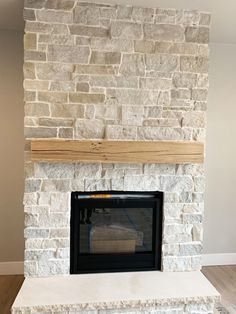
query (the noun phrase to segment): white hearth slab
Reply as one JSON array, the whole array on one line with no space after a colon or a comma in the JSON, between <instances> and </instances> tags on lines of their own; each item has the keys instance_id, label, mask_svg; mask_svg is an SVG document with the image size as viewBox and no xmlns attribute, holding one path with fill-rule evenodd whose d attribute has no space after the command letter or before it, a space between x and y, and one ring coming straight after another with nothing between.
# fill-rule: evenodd
<instances>
[{"instance_id":1,"label":"white hearth slab","mask_svg":"<svg viewBox=\"0 0 236 314\"><path fill-rule=\"evenodd\" d=\"M208 302L213 302L219 300L219 294L201 272L167 272L152 271L148 272L111 273L62 276L58 276L46 278L27 278L24 283L13 305L13 314L20 310L34 309L40 311L49 309L59 311L71 309L111 309L137 307L147 307L168 304L173 304L195 302L199 303Z\"/></svg>"}]
</instances>

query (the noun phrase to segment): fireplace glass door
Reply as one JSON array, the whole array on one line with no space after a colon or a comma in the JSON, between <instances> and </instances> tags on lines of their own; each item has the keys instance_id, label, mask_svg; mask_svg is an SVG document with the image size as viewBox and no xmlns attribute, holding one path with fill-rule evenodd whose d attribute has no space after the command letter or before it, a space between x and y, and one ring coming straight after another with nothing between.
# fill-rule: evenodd
<instances>
[{"instance_id":1,"label":"fireplace glass door","mask_svg":"<svg viewBox=\"0 0 236 314\"><path fill-rule=\"evenodd\" d=\"M162 193L112 192L102 192L82 193L76 192L72 193L71 232L71 273L101 272L116 271L142 270L149 269L160 269L161 237L162 215Z\"/></svg>"}]
</instances>

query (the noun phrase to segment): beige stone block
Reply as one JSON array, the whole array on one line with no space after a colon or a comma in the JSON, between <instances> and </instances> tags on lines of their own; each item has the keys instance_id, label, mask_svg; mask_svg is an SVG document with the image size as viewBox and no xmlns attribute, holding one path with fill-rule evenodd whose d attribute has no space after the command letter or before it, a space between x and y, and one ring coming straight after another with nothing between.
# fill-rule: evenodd
<instances>
[{"instance_id":1,"label":"beige stone block","mask_svg":"<svg viewBox=\"0 0 236 314\"><path fill-rule=\"evenodd\" d=\"M82 120L78 119L76 122L75 131L75 138L80 139L103 139L104 137L105 127L102 121L100 120Z\"/></svg>"},{"instance_id":2,"label":"beige stone block","mask_svg":"<svg viewBox=\"0 0 236 314\"><path fill-rule=\"evenodd\" d=\"M133 50L133 42L127 39L106 38L97 38L93 37L95 38L91 38L91 49L102 51L105 50L105 51L116 52L132 52Z\"/></svg>"},{"instance_id":3,"label":"beige stone block","mask_svg":"<svg viewBox=\"0 0 236 314\"><path fill-rule=\"evenodd\" d=\"M163 127L139 127L138 130L138 138L142 140L191 140L191 130L186 128L186 129L179 128Z\"/></svg>"},{"instance_id":4,"label":"beige stone block","mask_svg":"<svg viewBox=\"0 0 236 314\"><path fill-rule=\"evenodd\" d=\"M205 116L204 112L188 112L183 115L182 124L183 127L203 128L205 127Z\"/></svg>"},{"instance_id":5,"label":"beige stone block","mask_svg":"<svg viewBox=\"0 0 236 314\"><path fill-rule=\"evenodd\" d=\"M203 128L194 128L192 134L192 138L194 141L205 142L206 138L206 131L205 127Z\"/></svg>"},{"instance_id":6,"label":"beige stone block","mask_svg":"<svg viewBox=\"0 0 236 314\"><path fill-rule=\"evenodd\" d=\"M26 20L25 28L25 32L28 33L50 33L52 30L52 26L49 24L39 22L27 21Z\"/></svg>"},{"instance_id":7,"label":"beige stone block","mask_svg":"<svg viewBox=\"0 0 236 314\"><path fill-rule=\"evenodd\" d=\"M102 172L102 165L98 163L94 164L86 163L77 163L75 166L75 178L80 179L89 178L93 179L93 178L97 179L101 178Z\"/></svg>"},{"instance_id":8,"label":"beige stone block","mask_svg":"<svg viewBox=\"0 0 236 314\"><path fill-rule=\"evenodd\" d=\"M50 32L53 36L53 34L64 35L70 35L69 32L68 26L65 24L51 24L51 32Z\"/></svg>"},{"instance_id":9,"label":"beige stone block","mask_svg":"<svg viewBox=\"0 0 236 314\"><path fill-rule=\"evenodd\" d=\"M86 105L85 108L85 118L88 119L94 119L95 111L95 106L93 105Z\"/></svg>"},{"instance_id":10,"label":"beige stone block","mask_svg":"<svg viewBox=\"0 0 236 314\"><path fill-rule=\"evenodd\" d=\"M46 1L47 0L25 0L24 2L24 6L27 8L41 9L44 8Z\"/></svg>"},{"instance_id":11,"label":"beige stone block","mask_svg":"<svg viewBox=\"0 0 236 314\"><path fill-rule=\"evenodd\" d=\"M76 88L77 91L82 92L89 92L89 88L90 88L88 83L86 82L79 82L81 83L77 83Z\"/></svg>"},{"instance_id":12,"label":"beige stone block","mask_svg":"<svg viewBox=\"0 0 236 314\"><path fill-rule=\"evenodd\" d=\"M35 79L35 65L34 63L26 62L25 61L23 68L24 74L24 78L27 79Z\"/></svg>"},{"instance_id":13,"label":"beige stone block","mask_svg":"<svg viewBox=\"0 0 236 314\"><path fill-rule=\"evenodd\" d=\"M87 47L81 46L71 46L53 45L49 45L48 48L48 59L49 61L53 61L71 63L88 63L89 53L90 55L90 49Z\"/></svg>"},{"instance_id":14,"label":"beige stone block","mask_svg":"<svg viewBox=\"0 0 236 314\"><path fill-rule=\"evenodd\" d=\"M110 6L105 7L107 6L102 7L102 6L98 9L100 9L100 16L103 18L111 19L115 19L116 17L116 6L112 7L113 6L108 7Z\"/></svg>"},{"instance_id":15,"label":"beige stone block","mask_svg":"<svg viewBox=\"0 0 236 314\"><path fill-rule=\"evenodd\" d=\"M155 52L158 53L169 53L171 48L173 45L173 43L171 42L166 42L159 41L155 42Z\"/></svg>"},{"instance_id":16,"label":"beige stone block","mask_svg":"<svg viewBox=\"0 0 236 314\"><path fill-rule=\"evenodd\" d=\"M74 125L74 119L67 119L63 117L64 118L39 118L38 120L38 124L41 126L58 127L73 127ZM46 105L48 104L43 104Z\"/></svg>"},{"instance_id":17,"label":"beige stone block","mask_svg":"<svg viewBox=\"0 0 236 314\"><path fill-rule=\"evenodd\" d=\"M208 96L208 90L206 89L192 89L192 99L198 101L206 101Z\"/></svg>"},{"instance_id":18,"label":"beige stone block","mask_svg":"<svg viewBox=\"0 0 236 314\"><path fill-rule=\"evenodd\" d=\"M120 64L121 56L122 55L118 52L106 52L92 51L92 53L90 59L90 64Z\"/></svg>"},{"instance_id":19,"label":"beige stone block","mask_svg":"<svg viewBox=\"0 0 236 314\"><path fill-rule=\"evenodd\" d=\"M36 163L35 166L35 176L36 178L55 179L72 179L74 175L74 164L66 163L45 163L41 162L43 163Z\"/></svg>"},{"instance_id":20,"label":"beige stone block","mask_svg":"<svg viewBox=\"0 0 236 314\"><path fill-rule=\"evenodd\" d=\"M25 131L24 133L26 138L56 138L57 136L57 129L55 128L37 127L25 127Z\"/></svg>"},{"instance_id":21,"label":"beige stone block","mask_svg":"<svg viewBox=\"0 0 236 314\"><path fill-rule=\"evenodd\" d=\"M36 20L35 11L32 9L33 10L29 9L24 9L23 12L23 19L26 21L34 21Z\"/></svg>"},{"instance_id":22,"label":"beige stone block","mask_svg":"<svg viewBox=\"0 0 236 314\"><path fill-rule=\"evenodd\" d=\"M142 175L140 176L125 176L124 179L124 189L130 191L128 190L139 191L151 191L160 190L160 186L159 179L158 177L153 175L147 176Z\"/></svg>"},{"instance_id":23,"label":"beige stone block","mask_svg":"<svg viewBox=\"0 0 236 314\"><path fill-rule=\"evenodd\" d=\"M171 101L170 96L170 95L169 91L160 91L158 95L157 101L157 105L160 106L164 106L162 107L169 106Z\"/></svg>"},{"instance_id":24,"label":"beige stone block","mask_svg":"<svg viewBox=\"0 0 236 314\"><path fill-rule=\"evenodd\" d=\"M142 106L122 106L122 125L134 125L139 126L137 125L142 125L144 114L144 107Z\"/></svg>"},{"instance_id":25,"label":"beige stone block","mask_svg":"<svg viewBox=\"0 0 236 314\"><path fill-rule=\"evenodd\" d=\"M105 98L105 95L103 94L96 94L78 93L71 93L70 92L69 97L70 102L75 103L80 103L95 104L104 102Z\"/></svg>"},{"instance_id":26,"label":"beige stone block","mask_svg":"<svg viewBox=\"0 0 236 314\"><path fill-rule=\"evenodd\" d=\"M25 106L25 116L34 116L38 117L43 116L50 116L49 105L45 103L26 103Z\"/></svg>"},{"instance_id":27,"label":"beige stone block","mask_svg":"<svg viewBox=\"0 0 236 314\"><path fill-rule=\"evenodd\" d=\"M190 99L191 97L191 90L189 89L184 89L178 88L180 89L172 89L171 92L171 98L174 99Z\"/></svg>"},{"instance_id":28,"label":"beige stone block","mask_svg":"<svg viewBox=\"0 0 236 314\"><path fill-rule=\"evenodd\" d=\"M176 119L146 119L143 121L143 125L145 126L158 127L172 127L177 128L175 127L180 127L180 121Z\"/></svg>"},{"instance_id":29,"label":"beige stone block","mask_svg":"<svg viewBox=\"0 0 236 314\"><path fill-rule=\"evenodd\" d=\"M97 180L91 179L86 179L85 182L85 190L88 191L98 191L111 190L111 180L109 179L95 179Z\"/></svg>"},{"instance_id":30,"label":"beige stone block","mask_svg":"<svg viewBox=\"0 0 236 314\"><path fill-rule=\"evenodd\" d=\"M153 22L154 18L154 9L150 8L134 7L133 6L132 13L132 17L131 15L132 20L138 23L138 22L145 23L149 23Z\"/></svg>"},{"instance_id":31,"label":"beige stone block","mask_svg":"<svg viewBox=\"0 0 236 314\"><path fill-rule=\"evenodd\" d=\"M159 93L154 91L143 90L137 89L138 90L132 89L107 89L107 98L110 99L115 100L117 104L130 105L152 105L157 103L157 101Z\"/></svg>"},{"instance_id":32,"label":"beige stone block","mask_svg":"<svg viewBox=\"0 0 236 314\"><path fill-rule=\"evenodd\" d=\"M31 178L33 178L35 176L34 165L32 162L25 162L24 165L24 174L26 179Z\"/></svg>"},{"instance_id":33,"label":"beige stone block","mask_svg":"<svg viewBox=\"0 0 236 314\"><path fill-rule=\"evenodd\" d=\"M34 91L24 91L24 101L36 101L36 92Z\"/></svg>"},{"instance_id":34,"label":"beige stone block","mask_svg":"<svg viewBox=\"0 0 236 314\"><path fill-rule=\"evenodd\" d=\"M142 35L142 29L141 24L128 22L117 21L113 21L111 24L111 28L110 33L112 38L117 38L136 39L141 39Z\"/></svg>"},{"instance_id":35,"label":"beige stone block","mask_svg":"<svg viewBox=\"0 0 236 314\"><path fill-rule=\"evenodd\" d=\"M53 179L47 180L46 179L42 181L42 184L41 191L46 192L67 192L71 191L70 182L71 181L67 179L63 179L51 180Z\"/></svg>"},{"instance_id":36,"label":"beige stone block","mask_svg":"<svg viewBox=\"0 0 236 314\"><path fill-rule=\"evenodd\" d=\"M122 76L110 76L106 75L104 76L98 75L100 76L95 75L97 76L90 76L90 85L94 87L105 87L132 88L138 88L138 78L134 77Z\"/></svg>"},{"instance_id":37,"label":"beige stone block","mask_svg":"<svg viewBox=\"0 0 236 314\"><path fill-rule=\"evenodd\" d=\"M189 192L193 191L194 185L192 178L189 176L178 176L174 175L172 176L164 175L160 177L161 185L161 189L168 192L175 192L179 193L183 191L188 192ZM169 213L171 213L171 216L175 215L175 207L177 210L177 208L176 204L168 204ZM184 205L180 204L179 205L178 209L179 213L179 215L182 210L183 206ZM167 204L165 204L165 209L167 209Z\"/></svg>"},{"instance_id":38,"label":"beige stone block","mask_svg":"<svg viewBox=\"0 0 236 314\"><path fill-rule=\"evenodd\" d=\"M194 188L195 192L199 192L203 193L205 190L205 176L198 176L194 177Z\"/></svg>"},{"instance_id":39,"label":"beige stone block","mask_svg":"<svg viewBox=\"0 0 236 314\"><path fill-rule=\"evenodd\" d=\"M192 73L174 73L173 78L173 85L177 88L192 88L196 86L197 79L197 75Z\"/></svg>"},{"instance_id":40,"label":"beige stone block","mask_svg":"<svg viewBox=\"0 0 236 314\"><path fill-rule=\"evenodd\" d=\"M70 27L69 25L70 33L73 35L85 36L92 37L108 37L109 33L109 31L107 28L99 27L86 26L78 25L71 25Z\"/></svg>"},{"instance_id":41,"label":"beige stone block","mask_svg":"<svg viewBox=\"0 0 236 314\"><path fill-rule=\"evenodd\" d=\"M24 193L24 197L23 204L26 206L37 205L37 201L38 197L37 193Z\"/></svg>"},{"instance_id":42,"label":"beige stone block","mask_svg":"<svg viewBox=\"0 0 236 314\"><path fill-rule=\"evenodd\" d=\"M39 63L35 65L36 72L38 79L49 80L53 80L58 81L56 80L63 81L67 81L71 80L72 74L74 67L73 65L69 64L48 63L47 63Z\"/></svg>"},{"instance_id":43,"label":"beige stone block","mask_svg":"<svg viewBox=\"0 0 236 314\"><path fill-rule=\"evenodd\" d=\"M177 71L179 68L179 59L177 56L171 55L163 55L147 54L145 57L146 66L146 70L149 71L153 71L166 72L170 72Z\"/></svg>"},{"instance_id":44,"label":"beige stone block","mask_svg":"<svg viewBox=\"0 0 236 314\"><path fill-rule=\"evenodd\" d=\"M115 140L115 139L126 140L135 140L137 137L137 127L135 126L130 126L112 125L108 125L106 128L106 139Z\"/></svg>"},{"instance_id":45,"label":"beige stone block","mask_svg":"<svg viewBox=\"0 0 236 314\"><path fill-rule=\"evenodd\" d=\"M83 37L77 36L75 36L75 43L76 45L85 46L89 46L91 42L91 40L92 38Z\"/></svg>"},{"instance_id":46,"label":"beige stone block","mask_svg":"<svg viewBox=\"0 0 236 314\"><path fill-rule=\"evenodd\" d=\"M181 56L180 59L180 67L181 71L191 72L200 73L207 73L208 71L209 61L208 63L208 58L201 57L185 56Z\"/></svg>"},{"instance_id":47,"label":"beige stone block","mask_svg":"<svg viewBox=\"0 0 236 314\"><path fill-rule=\"evenodd\" d=\"M36 50L37 48L37 35L34 33L28 33L24 35L24 49L27 50Z\"/></svg>"},{"instance_id":48,"label":"beige stone block","mask_svg":"<svg viewBox=\"0 0 236 314\"><path fill-rule=\"evenodd\" d=\"M200 16L200 12L196 10L178 10L176 16L176 23L179 24L186 26L194 26L199 24Z\"/></svg>"},{"instance_id":49,"label":"beige stone block","mask_svg":"<svg viewBox=\"0 0 236 314\"><path fill-rule=\"evenodd\" d=\"M75 71L76 73L83 74L89 74L106 75L115 74L117 73L117 69L114 67L110 65L77 65Z\"/></svg>"},{"instance_id":50,"label":"beige stone block","mask_svg":"<svg viewBox=\"0 0 236 314\"><path fill-rule=\"evenodd\" d=\"M145 109L145 115L143 115L147 118L161 118L162 114L162 106L147 106L143 108Z\"/></svg>"},{"instance_id":51,"label":"beige stone block","mask_svg":"<svg viewBox=\"0 0 236 314\"><path fill-rule=\"evenodd\" d=\"M36 192L40 190L41 182L41 180L32 179L28 179L26 180L25 181L25 193L29 193Z\"/></svg>"},{"instance_id":52,"label":"beige stone block","mask_svg":"<svg viewBox=\"0 0 236 314\"><path fill-rule=\"evenodd\" d=\"M26 50L24 53L24 60L27 61L46 61L46 56L45 52L37 51Z\"/></svg>"},{"instance_id":53,"label":"beige stone block","mask_svg":"<svg viewBox=\"0 0 236 314\"><path fill-rule=\"evenodd\" d=\"M109 119L114 120L119 119L120 115L120 108L116 105L101 105L97 104L95 107L95 118L102 119Z\"/></svg>"},{"instance_id":54,"label":"beige stone block","mask_svg":"<svg viewBox=\"0 0 236 314\"><path fill-rule=\"evenodd\" d=\"M211 21L211 15L208 13L200 13L200 20L199 24L205 26L209 26Z\"/></svg>"},{"instance_id":55,"label":"beige stone block","mask_svg":"<svg viewBox=\"0 0 236 314\"><path fill-rule=\"evenodd\" d=\"M56 103L66 103L68 98L68 97L67 93L63 92L41 92L41 90L38 94L38 100L43 102Z\"/></svg>"},{"instance_id":56,"label":"beige stone block","mask_svg":"<svg viewBox=\"0 0 236 314\"><path fill-rule=\"evenodd\" d=\"M117 11L117 19L120 20L130 20L131 18L132 11L132 7L130 6L118 6Z\"/></svg>"},{"instance_id":57,"label":"beige stone block","mask_svg":"<svg viewBox=\"0 0 236 314\"><path fill-rule=\"evenodd\" d=\"M154 53L155 49L155 46L154 41L141 40L138 40L134 41L134 50L135 52L144 53Z\"/></svg>"},{"instance_id":58,"label":"beige stone block","mask_svg":"<svg viewBox=\"0 0 236 314\"><path fill-rule=\"evenodd\" d=\"M194 243L188 244L180 244L180 255L183 256L193 256L202 254L202 244L198 242Z\"/></svg>"},{"instance_id":59,"label":"beige stone block","mask_svg":"<svg viewBox=\"0 0 236 314\"><path fill-rule=\"evenodd\" d=\"M172 43L160 42L156 42L156 46L155 49L156 53L164 53L188 55L195 55L197 54L198 46L197 44L191 43Z\"/></svg>"},{"instance_id":60,"label":"beige stone block","mask_svg":"<svg viewBox=\"0 0 236 314\"><path fill-rule=\"evenodd\" d=\"M172 80L168 79L156 78L140 78L139 85L141 89L152 89L163 90L167 90L171 88L172 84Z\"/></svg>"},{"instance_id":61,"label":"beige stone block","mask_svg":"<svg viewBox=\"0 0 236 314\"><path fill-rule=\"evenodd\" d=\"M199 74L197 80L197 87L202 88L208 88L209 86L209 78L208 74Z\"/></svg>"},{"instance_id":62,"label":"beige stone block","mask_svg":"<svg viewBox=\"0 0 236 314\"><path fill-rule=\"evenodd\" d=\"M174 16L177 14L178 10L174 9L162 8L156 8L156 14L159 15Z\"/></svg>"},{"instance_id":63,"label":"beige stone block","mask_svg":"<svg viewBox=\"0 0 236 314\"><path fill-rule=\"evenodd\" d=\"M160 15L156 15L155 18L155 24L175 24L175 15L171 15L159 14Z\"/></svg>"},{"instance_id":64,"label":"beige stone block","mask_svg":"<svg viewBox=\"0 0 236 314\"><path fill-rule=\"evenodd\" d=\"M79 5L81 3L78 3L74 10L74 17L73 22L75 23L87 25L99 25L99 21L100 13L99 8L98 6L84 5Z\"/></svg>"},{"instance_id":65,"label":"beige stone block","mask_svg":"<svg viewBox=\"0 0 236 314\"><path fill-rule=\"evenodd\" d=\"M144 24L144 38L146 39L150 39L158 41L167 41L180 42L184 41L184 29L183 27L179 25L163 24Z\"/></svg>"},{"instance_id":66,"label":"beige stone block","mask_svg":"<svg viewBox=\"0 0 236 314\"><path fill-rule=\"evenodd\" d=\"M51 115L52 117L69 118L83 118L84 116L84 106L79 104L52 104L50 105L51 111Z\"/></svg>"},{"instance_id":67,"label":"beige stone block","mask_svg":"<svg viewBox=\"0 0 236 314\"><path fill-rule=\"evenodd\" d=\"M74 135L73 128L60 128L58 132L58 136L59 138L63 138L67 139L65 138L73 139L73 133Z\"/></svg>"},{"instance_id":68,"label":"beige stone block","mask_svg":"<svg viewBox=\"0 0 236 314\"><path fill-rule=\"evenodd\" d=\"M63 10L65 11L73 9L75 2L74 0L47 0L46 5L45 3L45 8L49 9L58 10Z\"/></svg>"},{"instance_id":69,"label":"beige stone block","mask_svg":"<svg viewBox=\"0 0 236 314\"><path fill-rule=\"evenodd\" d=\"M30 80L26 79L28 80L24 80L24 88L27 90L44 91L48 91L49 87L49 83L48 81L38 80Z\"/></svg>"},{"instance_id":70,"label":"beige stone block","mask_svg":"<svg viewBox=\"0 0 236 314\"><path fill-rule=\"evenodd\" d=\"M103 27L108 28L109 29L111 24L111 20L108 18L100 18L100 26Z\"/></svg>"},{"instance_id":71,"label":"beige stone block","mask_svg":"<svg viewBox=\"0 0 236 314\"><path fill-rule=\"evenodd\" d=\"M25 228L24 233L24 235L26 239L31 238L47 238L49 234L49 229L37 228L31 228L27 227L29 228Z\"/></svg>"},{"instance_id":72,"label":"beige stone block","mask_svg":"<svg viewBox=\"0 0 236 314\"><path fill-rule=\"evenodd\" d=\"M185 38L187 42L192 42L205 44L209 43L209 28L205 27L187 27L185 33Z\"/></svg>"},{"instance_id":73,"label":"beige stone block","mask_svg":"<svg viewBox=\"0 0 236 314\"><path fill-rule=\"evenodd\" d=\"M207 109L207 102L202 102L196 101L194 104L194 110L197 111L206 111Z\"/></svg>"},{"instance_id":74,"label":"beige stone block","mask_svg":"<svg viewBox=\"0 0 236 314\"><path fill-rule=\"evenodd\" d=\"M66 24L68 23L68 24L72 23L72 12L68 12L56 10L51 10L45 9L47 10L42 9L44 10L37 10L36 13L36 17L38 21L43 22L50 22Z\"/></svg>"},{"instance_id":75,"label":"beige stone block","mask_svg":"<svg viewBox=\"0 0 236 314\"><path fill-rule=\"evenodd\" d=\"M124 54L123 56L121 65L119 71L122 75L129 76L144 76L145 74L145 65L144 56L140 54Z\"/></svg>"},{"instance_id":76,"label":"beige stone block","mask_svg":"<svg viewBox=\"0 0 236 314\"><path fill-rule=\"evenodd\" d=\"M74 36L66 35L50 34L39 34L38 42L41 44L42 43L56 45L74 45Z\"/></svg>"},{"instance_id":77,"label":"beige stone block","mask_svg":"<svg viewBox=\"0 0 236 314\"><path fill-rule=\"evenodd\" d=\"M51 91L60 92L60 91L65 92L75 92L75 82L71 81L54 81L56 82L52 82L51 81L49 90Z\"/></svg>"},{"instance_id":78,"label":"beige stone block","mask_svg":"<svg viewBox=\"0 0 236 314\"><path fill-rule=\"evenodd\" d=\"M70 228L55 228L57 229L51 228L50 231L50 238L69 238L70 236Z\"/></svg>"}]
</instances>

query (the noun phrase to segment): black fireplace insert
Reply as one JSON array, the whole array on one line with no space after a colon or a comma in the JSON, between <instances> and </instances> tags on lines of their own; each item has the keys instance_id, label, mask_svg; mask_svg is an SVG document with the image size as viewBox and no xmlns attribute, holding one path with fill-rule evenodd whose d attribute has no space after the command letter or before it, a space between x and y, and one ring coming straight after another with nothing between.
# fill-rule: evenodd
<instances>
[{"instance_id":1,"label":"black fireplace insert","mask_svg":"<svg viewBox=\"0 0 236 314\"><path fill-rule=\"evenodd\" d=\"M105 272L130 271L161 270L162 217L163 207L163 192L134 192L112 191L101 191L99 192L72 192L71 199L71 232L70 236L71 240L70 251L70 274Z\"/></svg>"}]
</instances>

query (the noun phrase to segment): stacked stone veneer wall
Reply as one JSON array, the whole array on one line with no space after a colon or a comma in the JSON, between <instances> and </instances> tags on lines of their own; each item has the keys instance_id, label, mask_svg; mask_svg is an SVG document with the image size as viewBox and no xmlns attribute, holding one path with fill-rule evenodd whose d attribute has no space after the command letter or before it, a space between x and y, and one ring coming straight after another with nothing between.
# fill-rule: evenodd
<instances>
[{"instance_id":1,"label":"stacked stone veneer wall","mask_svg":"<svg viewBox=\"0 0 236 314\"><path fill-rule=\"evenodd\" d=\"M84 3L72 0L25 0L25 63L24 67L25 109L25 139L39 138L96 139L129 140L167 140L204 141L205 131L205 115L208 86L208 64L209 14L202 12L168 9L142 8ZM201 269L204 174L203 165L149 165L93 164L31 163L26 153L25 206L26 241L25 260L25 276L41 276L69 274L69 239L70 195L71 191L107 190L160 190L165 191L163 244L162 249L163 258L162 267L164 271L187 271Z\"/></svg>"}]
</instances>

